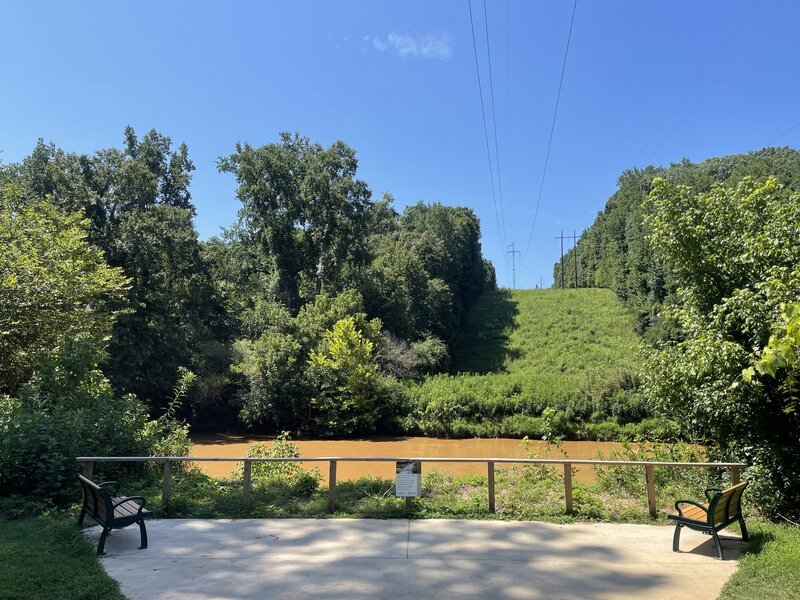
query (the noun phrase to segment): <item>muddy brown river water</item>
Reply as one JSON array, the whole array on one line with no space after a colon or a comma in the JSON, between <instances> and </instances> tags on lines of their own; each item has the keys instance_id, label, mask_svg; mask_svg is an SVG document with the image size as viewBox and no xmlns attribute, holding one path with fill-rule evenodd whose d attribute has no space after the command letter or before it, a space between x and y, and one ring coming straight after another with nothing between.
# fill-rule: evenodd
<instances>
[{"instance_id":1,"label":"muddy brown river water","mask_svg":"<svg viewBox=\"0 0 800 600\"><path fill-rule=\"evenodd\" d=\"M302 457L365 457L440 458L525 458L529 455L518 439L499 438L449 439L418 437L377 437L366 439L344 440L295 440ZM192 455L199 457L244 457L254 442L270 442L273 438L264 436L245 436L230 434L200 434L192 436L193 446ZM535 440L530 443L530 451L538 458L563 458L580 459L610 458L612 452L621 449L621 443L587 441L565 442L558 448L545 442ZM366 475L392 479L396 473L394 463L340 462L337 466L337 480L354 480ZM486 474L486 463L423 463L423 471L436 470L457 475ZM215 477L227 477L236 464L224 462L198 462L199 469ZM579 468L576 474L578 480L589 482L594 479L594 470L590 466ZM327 479L328 463L301 463L305 469L318 468Z\"/></svg>"}]
</instances>

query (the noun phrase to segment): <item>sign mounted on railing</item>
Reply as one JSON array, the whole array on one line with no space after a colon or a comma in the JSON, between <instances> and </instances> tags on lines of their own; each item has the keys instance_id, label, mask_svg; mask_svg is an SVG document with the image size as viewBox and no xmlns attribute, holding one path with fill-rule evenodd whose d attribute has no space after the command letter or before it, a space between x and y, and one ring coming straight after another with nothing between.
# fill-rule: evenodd
<instances>
[{"instance_id":1,"label":"sign mounted on railing","mask_svg":"<svg viewBox=\"0 0 800 600\"><path fill-rule=\"evenodd\" d=\"M398 461L396 464L396 497L403 498L419 497L421 493L421 461Z\"/></svg>"}]
</instances>

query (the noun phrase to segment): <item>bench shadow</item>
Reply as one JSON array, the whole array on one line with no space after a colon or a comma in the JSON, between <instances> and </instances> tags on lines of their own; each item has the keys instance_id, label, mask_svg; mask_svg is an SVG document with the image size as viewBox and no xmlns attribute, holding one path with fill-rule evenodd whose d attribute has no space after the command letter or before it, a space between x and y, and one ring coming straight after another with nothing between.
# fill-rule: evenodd
<instances>
[{"instance_id":1,"label":"bench shadow","mask_svg":"<svg viewBox=\"0 0 800 600\"><path fill-rule=\"evenodd\" d=\"M453 352L451 372L455 374L460 372L482 374L502 371L506 362L520 357L520 351L508 348L509 336L516 316L519 312L517 302L513 301L509 290L498 290L483 294L477 301L468 314L464 327L453 345Z\"/></svg>"},{"instance_id":2,"label":"bench shadow","mask_svg":"<svg viewBox=\"0 0 800 600\"><path fill-rule=\"evenodd\" d=\"M723 561L737 561L743 553L750 552L752 540L757 536L751 536L751 541L743 541L740 536L732 535L720 535L719 537L723 550ZM709 534L706 540L692 548L687 549L683 543L680 552L712 558L716 557L713 541Z\"/></svg>"}]
</instances>

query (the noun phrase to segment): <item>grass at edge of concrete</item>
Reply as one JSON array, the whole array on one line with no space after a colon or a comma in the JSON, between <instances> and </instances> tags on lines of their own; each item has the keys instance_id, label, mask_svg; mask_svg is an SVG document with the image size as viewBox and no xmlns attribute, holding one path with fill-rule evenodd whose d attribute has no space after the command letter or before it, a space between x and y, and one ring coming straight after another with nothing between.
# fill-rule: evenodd
<instances>
[{"instance_id":1,"label":"grass at edge of concrete","mask_svg":"<svg viewBox=\"0 0 800 600\"><path fill-rule=\"evenodd\" d=\"M761 522L748 523L751 541L750 547L740 559L740 568L726 584L720 596L720 600L800 600L800 527L784 524L777 524Z\"/></svg>"},{"instance_id":2,"label":"grass at edge of concrete","mask_svg":"<svg viewBox=\"0 0 800 600\"><path fill-rule=\"evenodd\" d=\"M96 551L87 539L80 534L74 520L42 516L0 521L0 562L3 566L0 578L0 600L15 600L22 598L37 600L126 600L119 590L119 584L106 574L96 556Z\"/></svg>"}]
</instances>

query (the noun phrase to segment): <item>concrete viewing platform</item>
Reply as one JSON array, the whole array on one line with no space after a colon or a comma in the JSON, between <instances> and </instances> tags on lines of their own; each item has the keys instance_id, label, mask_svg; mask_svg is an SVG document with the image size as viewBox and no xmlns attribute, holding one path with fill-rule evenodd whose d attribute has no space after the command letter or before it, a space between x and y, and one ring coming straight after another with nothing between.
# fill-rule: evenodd
<instances>
[{"instance_id":1,"label":"concrete viewing platform","mask_svg":"<svg viewBox=\"0 0 800 600\"><path fill-rule=\"evenodd\" d=\"M440 520L298 519L188 520L172 519L148 521L149 549L137 550L140 535L136 526L110 534L102 563L109 575L120 582L122 592L131 600L314 599L496 598L501 599L714 599L737 568L737 559L745 544L722 531L725 561L715 560L711 538L684 528L680 553L671 552L673 527L646 525L595 523L561 525L538 522ZM97 526L86 531L95 544L100 530Z\"/></svg>"}]
</instances>

